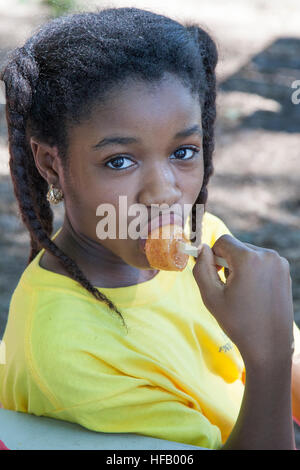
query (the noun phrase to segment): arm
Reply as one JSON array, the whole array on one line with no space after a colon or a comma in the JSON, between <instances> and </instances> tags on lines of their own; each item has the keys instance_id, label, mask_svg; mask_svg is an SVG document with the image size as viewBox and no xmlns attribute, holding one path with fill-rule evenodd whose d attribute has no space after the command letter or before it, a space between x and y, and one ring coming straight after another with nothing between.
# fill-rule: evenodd
<instances>
[{"instance_id":1,"label":"arm","mask_svg":"<svg viewBox=\"0 0 300 470\"><path fill-rule=\"evenodd\" d=\"M249 370L247 374L247 381L245 384L245 392L238 421L229 439L223 448L228 449L238 445L237 440L238 433L240 429L250 429L253 423L259 422L261 416L269 411L269 416L270 422L266 429L261 427L264 423L260 423L259 434L261 432L264 440L266 435L271 439L270 429L281 432L285 438L292 432L291 411L290 406L292 406L292 415L295 421L300 425L300 332L294 322L294 331L295 351L293 357L291 367L288 361L279 374L278 366L274 375L269 369L267 376L264 369L260 375L261 379L258 383L258 370L252 377ZM256 436L257 432L254 427L253 433L249 432L246 444L247 448L251 448L252 443L249 439L249 436ZM278 429L277 423L281 421L285 422L285 425ZM281 386L285 384L289 385L291 381L291 386ZM250 385L252 380L255 386ZM264 397L269 397L265 402ZM292 404L290 399L292 394ZM279 438L283 443L283 439ZM275 412L273 408L275 405Z\"/></svg>"},{"instance_id":2,"label":"arm","mask_svg":"<svg viewBox=\"0 0 300 470\"><path fill-rule=\"evenodd\" d=\"M295 449L295 445L291 407L291 361L287 359L280 368L279 365L268 367L265 365L257 367L246 367L246 376L245 391L239 416L235 426L227 441L223 447L224 450L255 449Z\"/></svg>"},{"instance_id":3,"label":"arm","mask_svg":"<svg viewBox=\"0 0 300 470\"><path fill-rule=\"evenodd\" d=\"M237 346L243 358L246 372L245 392L238 419L223 449L295 449L294 431L292 417L291 390L291 379L293 331L293 307L290 276L288 262L274 251L256 247L248 243L244 244L227 234L218 239L212 250L205 244L197 259L193 272L204 303L216 319L223 330ZM214 265L213 254L225 258L229 266L225 284L220 280Z\"/></svg>"}]
</instances>

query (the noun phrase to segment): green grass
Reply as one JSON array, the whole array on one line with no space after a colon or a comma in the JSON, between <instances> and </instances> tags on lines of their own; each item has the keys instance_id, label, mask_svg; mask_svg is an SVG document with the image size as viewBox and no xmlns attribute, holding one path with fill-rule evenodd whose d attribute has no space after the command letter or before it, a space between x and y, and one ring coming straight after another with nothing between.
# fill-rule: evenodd
<instances>
[{"instance_id":1,"label":"green grass","mask_svg":"<svg viewBox=\"0 0 300 470\"><path fill-rule=\"evenodd\" d=\"M71 13L73 11L77 8L78 8L79 4L78 0L43 0L41 1L45 4L49 6L50 12L51 17L55 18L65 14Z\"/></svg>"},{"instance_id":2,"label":"green grass","mask_svg":"<svg viewBox=\"0 0 300 470\"><path fill-rule=\"evenodd\" d=\"M78 8L79 8L79 4L80 0L34 0L38 3L40 3L48 6L49 8L49 12L51 17L54 18L70 13ZM19 0L19 3L24 4L28 3L28 0Z\"/></svg>"}]
</instances>

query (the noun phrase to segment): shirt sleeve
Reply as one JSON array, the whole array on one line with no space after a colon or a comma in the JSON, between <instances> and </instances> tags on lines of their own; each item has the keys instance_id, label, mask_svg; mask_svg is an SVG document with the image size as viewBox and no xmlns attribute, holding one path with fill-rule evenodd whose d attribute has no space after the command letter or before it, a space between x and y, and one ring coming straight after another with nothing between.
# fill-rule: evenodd
<instances>
[{"instance_id":1,"label":"shirt sleeve","mask_svg":"<svg viewBox=\"0 0 300 470\"><path fill-rule=\"evenodd\" d=\"M77 423L93 431L119 433L132 433L214 449L221 447L221 436L220 429L209 421L189 396L171 384L158 363L138 349L136 350L126 342L126 337L121 332L120 323L113 318L111 313L103 313L93 305L79 299L75 308L66 301L54 302L51 309L39 309L39 314L32 327L30 366L36 385L42 393L47 396L49 406L38 413L46 416ZM40 404L34 402L34 396L30 403L29 413L35 413L36 409L40 409Z\"/></svg>"},{"instance_id":2,"label":"shirt sleeve","mask_svg":"<svg viewBox=\"0 0 300 470\"><path fill-rule=\"evenodd\" d=\"M210 247L212 247L219 237L225 234L230 234L228 235L234 236L230 230L224 222L217 216L211 213L206 212L204 216L202 231L202 236L203 242L209 244Z\"/></svg>"},{"instance_id":3,"label":"shirt sleeve","mask_svg":"<svg viewBox=\"0 0 300 470\"><path fill-rule=\"evenodd\" d=\"M202 230L202 242L208 244L212 248L215 243L221 236L226 234L234 236L224 222L217 216L207 211L204 216ZM218 271L218 272L220 278L225 284L226 280L224 272L224 267Z\"/></svg>"},{"instance_id":4,"label":"shirt sleeve","mask_svg":"<svg viewBox=\"0 0 300 470\"><path fill-rule=\"evenodd\" d=\"M299 363L299 367L300 369L300 332L299 328L295 322L294 323L293 333L294 335L294 352L293 356L294 358L294 362L295 362Z\"/></svg>"}]
</instances>

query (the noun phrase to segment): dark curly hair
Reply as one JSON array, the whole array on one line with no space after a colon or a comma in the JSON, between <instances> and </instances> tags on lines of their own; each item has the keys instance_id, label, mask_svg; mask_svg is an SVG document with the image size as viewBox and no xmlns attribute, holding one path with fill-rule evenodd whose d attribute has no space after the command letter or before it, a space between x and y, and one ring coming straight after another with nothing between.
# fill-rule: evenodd
<instances>
[{"instance_id":1,"label":"dark curly hair","mask_svg":"<svg viewBox=\"0 0 300 470\"><path fill-rule=\"evenodd\" d=\"M208 33L195 23L182 24L168 17L146 10L126 7L104 9L93 12L82 12L60 17L50 21L41 27L25 42L24 46L13 50L0 76L6 86L6 116L8 128L11 176L22 219L30 234L31 242L30 263L42 248L56 256L72 278L79 283L97 299L106 304L123 318L116 306L92 285L74 261L67 256L51 239L53 228L53 213L46 198L48 183L37 170L29 141L32 136L52 146L56 145L64 170L68 169L68 125L77 124L91 112L95 103L99 103L115 85L129 78L140 79L152 83L161 80L166 71L175 74L190 91L198 97L202 112L204 175L203 185L192 210L192 230L196 229L196 204L206 204L208 181L213 172L212 156L214 148L214 123L216 115L216 84L215 69L218 57L215 43Z\"/></svg>"}]
</instances>

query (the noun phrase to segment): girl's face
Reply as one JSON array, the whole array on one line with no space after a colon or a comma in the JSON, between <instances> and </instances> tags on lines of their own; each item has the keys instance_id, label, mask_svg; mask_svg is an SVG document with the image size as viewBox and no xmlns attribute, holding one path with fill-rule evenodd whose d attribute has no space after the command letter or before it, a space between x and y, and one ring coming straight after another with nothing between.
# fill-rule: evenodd
<instances>
[{"instance_id":1,"label":"girl's face","mask_svg":"<svg viewBox=\"0 0 300 470\"><path fill-rule=\"evenodd\" d=\"M75 231L96 242L127 264L142 269L151 269L137 239L127 238L118 238L120 217L127 226L138 216L129 216L119 205L119 196L127 196L127 209L133 204L142 204L148 209L149 219L151 204L178 204L183 209L185 204L194 205L202 186L204 171L202 148L201 108L198 101L176 77L169 75L167 79L152 87L143 82L128 82L117 89L105 103L94 110L89 119L69 131L69 169L66 179L60 178L60 185L64 193L66 212ZM102 212L102 217L96 214L97 206L107 203L115 207L117 239L99 239L95 228L103 216L107 220L107 213Z\"/></svg>"}]
</instances>

